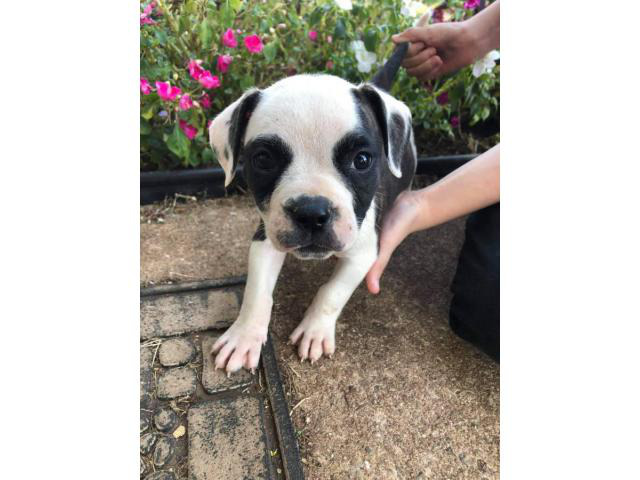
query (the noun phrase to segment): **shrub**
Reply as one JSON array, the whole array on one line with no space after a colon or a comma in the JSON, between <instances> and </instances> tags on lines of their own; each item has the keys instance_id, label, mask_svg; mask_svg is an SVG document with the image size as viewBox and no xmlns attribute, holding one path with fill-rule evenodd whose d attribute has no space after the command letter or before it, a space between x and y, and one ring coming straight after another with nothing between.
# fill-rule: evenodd
<instances>
[{"instance_id":1,"label":"shrub","mask_svg":"<svg viewBox=\"0 0 640 480\"><path fill-rule=\"evenodd\" d=\"M356 83L369 80L394 47L389 37L413 25L420 15L429 9L432 13L430 21L459 21L475 13L462 0L425 4L403 0L366 1L322 0L289 2L228 0L219 2L200 0L156 0L141 4L140 34L141 76L141 168L145 170L179 168L216 165L216 161L208 143L207 125L209 121L251 86L266 87L281 78L298 73L324 72L336 75ZM478 76L468 67L454 75L434 82L427 89L401 69L391 94L407 103L412 112L418 138L445 136L455 139L460 137L460 121L472 125L486 119L499 109L499 66ZM345 8L352 3L351 11Z\"/></svg>"}]
</instances>

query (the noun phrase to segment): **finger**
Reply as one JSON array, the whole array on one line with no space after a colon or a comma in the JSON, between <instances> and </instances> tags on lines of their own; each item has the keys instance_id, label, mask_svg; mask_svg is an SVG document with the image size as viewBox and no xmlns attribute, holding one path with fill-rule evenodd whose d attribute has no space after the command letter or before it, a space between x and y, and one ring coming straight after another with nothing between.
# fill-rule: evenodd
<instances>
[{"instance_id":1,"label":"finger","mask_svg":"<svg viewBox=\"0 0 640 480\"><path fill-rule=\"evenodd\" d=\"M420 51L417 55L410 57L406 57L404 61L402 62L402 66L407 69L416 67L430 59L430 58L436 54L435 48L431 47Z\"/></svg>"},{"instance_id":2,"label":"finger","mask_svg":"<svg viewBox=\"0 0 640 480\"><path fill-rule=\"evenodd\" d=\"M410 58L416 55L423 50L424 50L425 46L423 42L416 42L414 43L410 43L409 47L405 56L405 59Z\"/></svg>"},{"instance_id":3,"label":"finger","mask_svg":"<svg viewBox=\"0 0 640 480\"><path fill-rule=\"evenodd\" d=\"M422 80L426 80L432 78L438 68L442 65L442 61L440 57L436 55L431 57L431 58L422 64L416 67L407 70L408 74L416 77Z\"/></svg>"},{"instance_id":4,"label":"finger","mask_svg":"<svg viewBox=\"0 0 640 480\"><path fill-rule=\"evenodd\" d=\"M425 42L426 37L428 37L428 29L421 27L412 27L399 34L393 35L391 38L394 43L412 42L420 41Z\"/></svg>"},{"instance_id":5,"label":"finger","mask_svg":"<svg viewBox=\"0 0 640 480\"><path fill-rule=\"evenodd\" d=\"M383 258L379 257L369 271L366 276L366 281L368 290L373 294L376 295L380 292L380 279L389 261L389 257Z\"/></svg>"}]
</instances>

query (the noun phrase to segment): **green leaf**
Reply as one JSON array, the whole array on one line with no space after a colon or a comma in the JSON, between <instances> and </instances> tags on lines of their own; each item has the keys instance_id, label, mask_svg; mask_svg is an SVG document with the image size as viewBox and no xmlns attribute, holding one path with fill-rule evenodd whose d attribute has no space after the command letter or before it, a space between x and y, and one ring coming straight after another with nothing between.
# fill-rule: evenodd
<instances>
[{"instance_id":1,"label":"green leaf","mask_svg":"<svg viewBox=\"0 0 640 480\"><path fill-rule=\"evenodd\" d=\"M233 11L236 13L241 9L243 4L243 0L228 0L228 2Z\"/></svg>"},{"instance_id":2,"label":"green leaf","mask_svg":"<svg viewBox=\"0 0 640 480\"><path fill-rule=\"evenodd\" d=\"M204 164L214 164L214 158L212 149L207 147L202 152L201 159L201 163Z\"/></svg>"},{"instance_id":3,"label":"green leaf","mask_svg":"<svg viewBox=\"0 0 640 480\"><path fill-rule=\"evenodd\" d=\"M315 8L309 17L309 25L312 26L316 25L320 20L322 17L324 12L323 8L320 6Z\"/></svg>"},{"instance_id":4,"label":"green leaf","mask_svg":"<svg viewBox=\"0 0 640 480\"><path fill-rule=\"evenodd\" d=\"M152 105L145 111L140 116L147 120L149 120L153 117L154 113L154 105Z\"/></svg>"},{"instance_id":5,"label":"green leaf","mask_svg":"<svg viewBox=\"0 0 640 480\"><path fill-rule=\"evenodd\" d=\"M222 25L225 30L232 27L235 16L233 10L227 1L221 8L221 15L220 19Z\"/></svg>"},{"instance_id":6,"label":"green leaf","mask_svg":"<svg viewBox=\"0 0 640 480\"><path fill-rule=\"evenodd\" d=\"M152 132L150 131L152 130L150 125L148 121L143 118L141 118L140 123L140 134L143 135L147 135Z\"/></svg>"},{"instance_id":7,"label":"green leaf","mask_svg":"<svg viewBox=\"0 0 640 480\"><path fill-rule=\"evenodd\" d=\"M367 50L371 52L375 52L378 42L378 31L374 28L367 28L364 35L364 42Z\"/></svg>"},{"instance_id":8,"label":"green leaf","mask_svg":"<svg viewBox=\"0 0 640 480\"><path fill-rule=\"evenodd\" d=\"M254 85L254 79L253 77L249 75L245 75L239 82L241 90L246 90Z\"/></svg>"},{"instance_id":9,"label":"green leaf","mask_svg":"<svg viewBox=\"0 0 640 480\"><path fill-rule=\"evenodd\" d=\"M166 139L166 144L170 151L182 159L187 159L189 155L190 145L189 139L184 134L180 129L178 124L176 124L173 131Z\"/></svg>"},{"instance_id":10,"label":"green leaf","mask_svg":"<svg viewBox=\"0 0 640 480\"><path fill-rule=\"evenodd\" d=\"M200 40L202 45L205 49L209 48L213 36L213 32L206 18L200 24L199 32Z\"/></svg>"},{"instance_id":11,"label":"green leaf","mask_svg":"<svg viewBox=\"0 0 640 480\"><path fill-rule=\"evenodd\" d=\"M276 56L277 52L278 45L277 40L274 40L266 45L263 50L263 51L265 58L269 63L273 62Z\"/></svg>"},{"instance_id":12,"label":"green leaf","mask_svg":"<svg viewBox=\"0 0 640 480\"><path fill-rule=\"evenodd\" d=\"M342 18L338 18L336 22L334 33L335 38L344 38L346 35L346 25L343 19Z\"/></svg>"}]
</instances>

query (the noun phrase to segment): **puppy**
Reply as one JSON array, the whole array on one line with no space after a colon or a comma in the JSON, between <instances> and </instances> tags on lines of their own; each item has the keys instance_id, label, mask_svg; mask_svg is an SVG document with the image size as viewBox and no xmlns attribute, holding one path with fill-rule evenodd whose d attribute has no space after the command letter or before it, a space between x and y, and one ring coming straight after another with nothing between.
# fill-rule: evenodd
<instances>
[{"instance_id":1,"label":"puppy","mask_svg":"<svg viewBox=\"0 0 640 480\"><path fill-rule=\"evenodd\" d=\"M212 347L216 368L226 369L228 374L244 367L252 370L257 367L262 346L266 340L273 302L272 293L287 252L302 260L320 260L335 256L339 259L332 277L319 290L301 322L290 336L290 341L297 345L301 360L310 359L312 363L324 355L331 356L335 350L335 324L343 308L376 259L378 244L378 227L385 212L400 192L410 187L415 171L417 158L409 108L387 93L407 49L406 44L399 46L372 82L356 86L338 77L322 74L292 76L279 81L264 90L250 89L213 120L209 130L211 144L225 173L225 187L231 182L240 163L244 165L244 177L254 197L261 220L250 247L248 276L239 317Z\"/></svg>"}]
</instances>

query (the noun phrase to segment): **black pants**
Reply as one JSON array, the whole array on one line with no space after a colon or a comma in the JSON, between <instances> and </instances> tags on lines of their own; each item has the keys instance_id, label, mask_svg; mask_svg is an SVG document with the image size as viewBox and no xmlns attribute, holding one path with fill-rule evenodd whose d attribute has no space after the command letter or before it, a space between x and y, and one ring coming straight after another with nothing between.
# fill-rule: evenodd
<instances>
[{"instance_id":1,"label":"black pants","mask_svg":"<svg viewBox=\"0 0 640 480\"><path fill-rule=\"evenodd\" d=\"M500 278L500 204L498 203L471 214L467 220L464 243L461 252L455 276L451 288L453 295L450 310L450 326L457 335L473 344L499 362L500 316L499 300Z\"/></svg>"}]
</instances>

